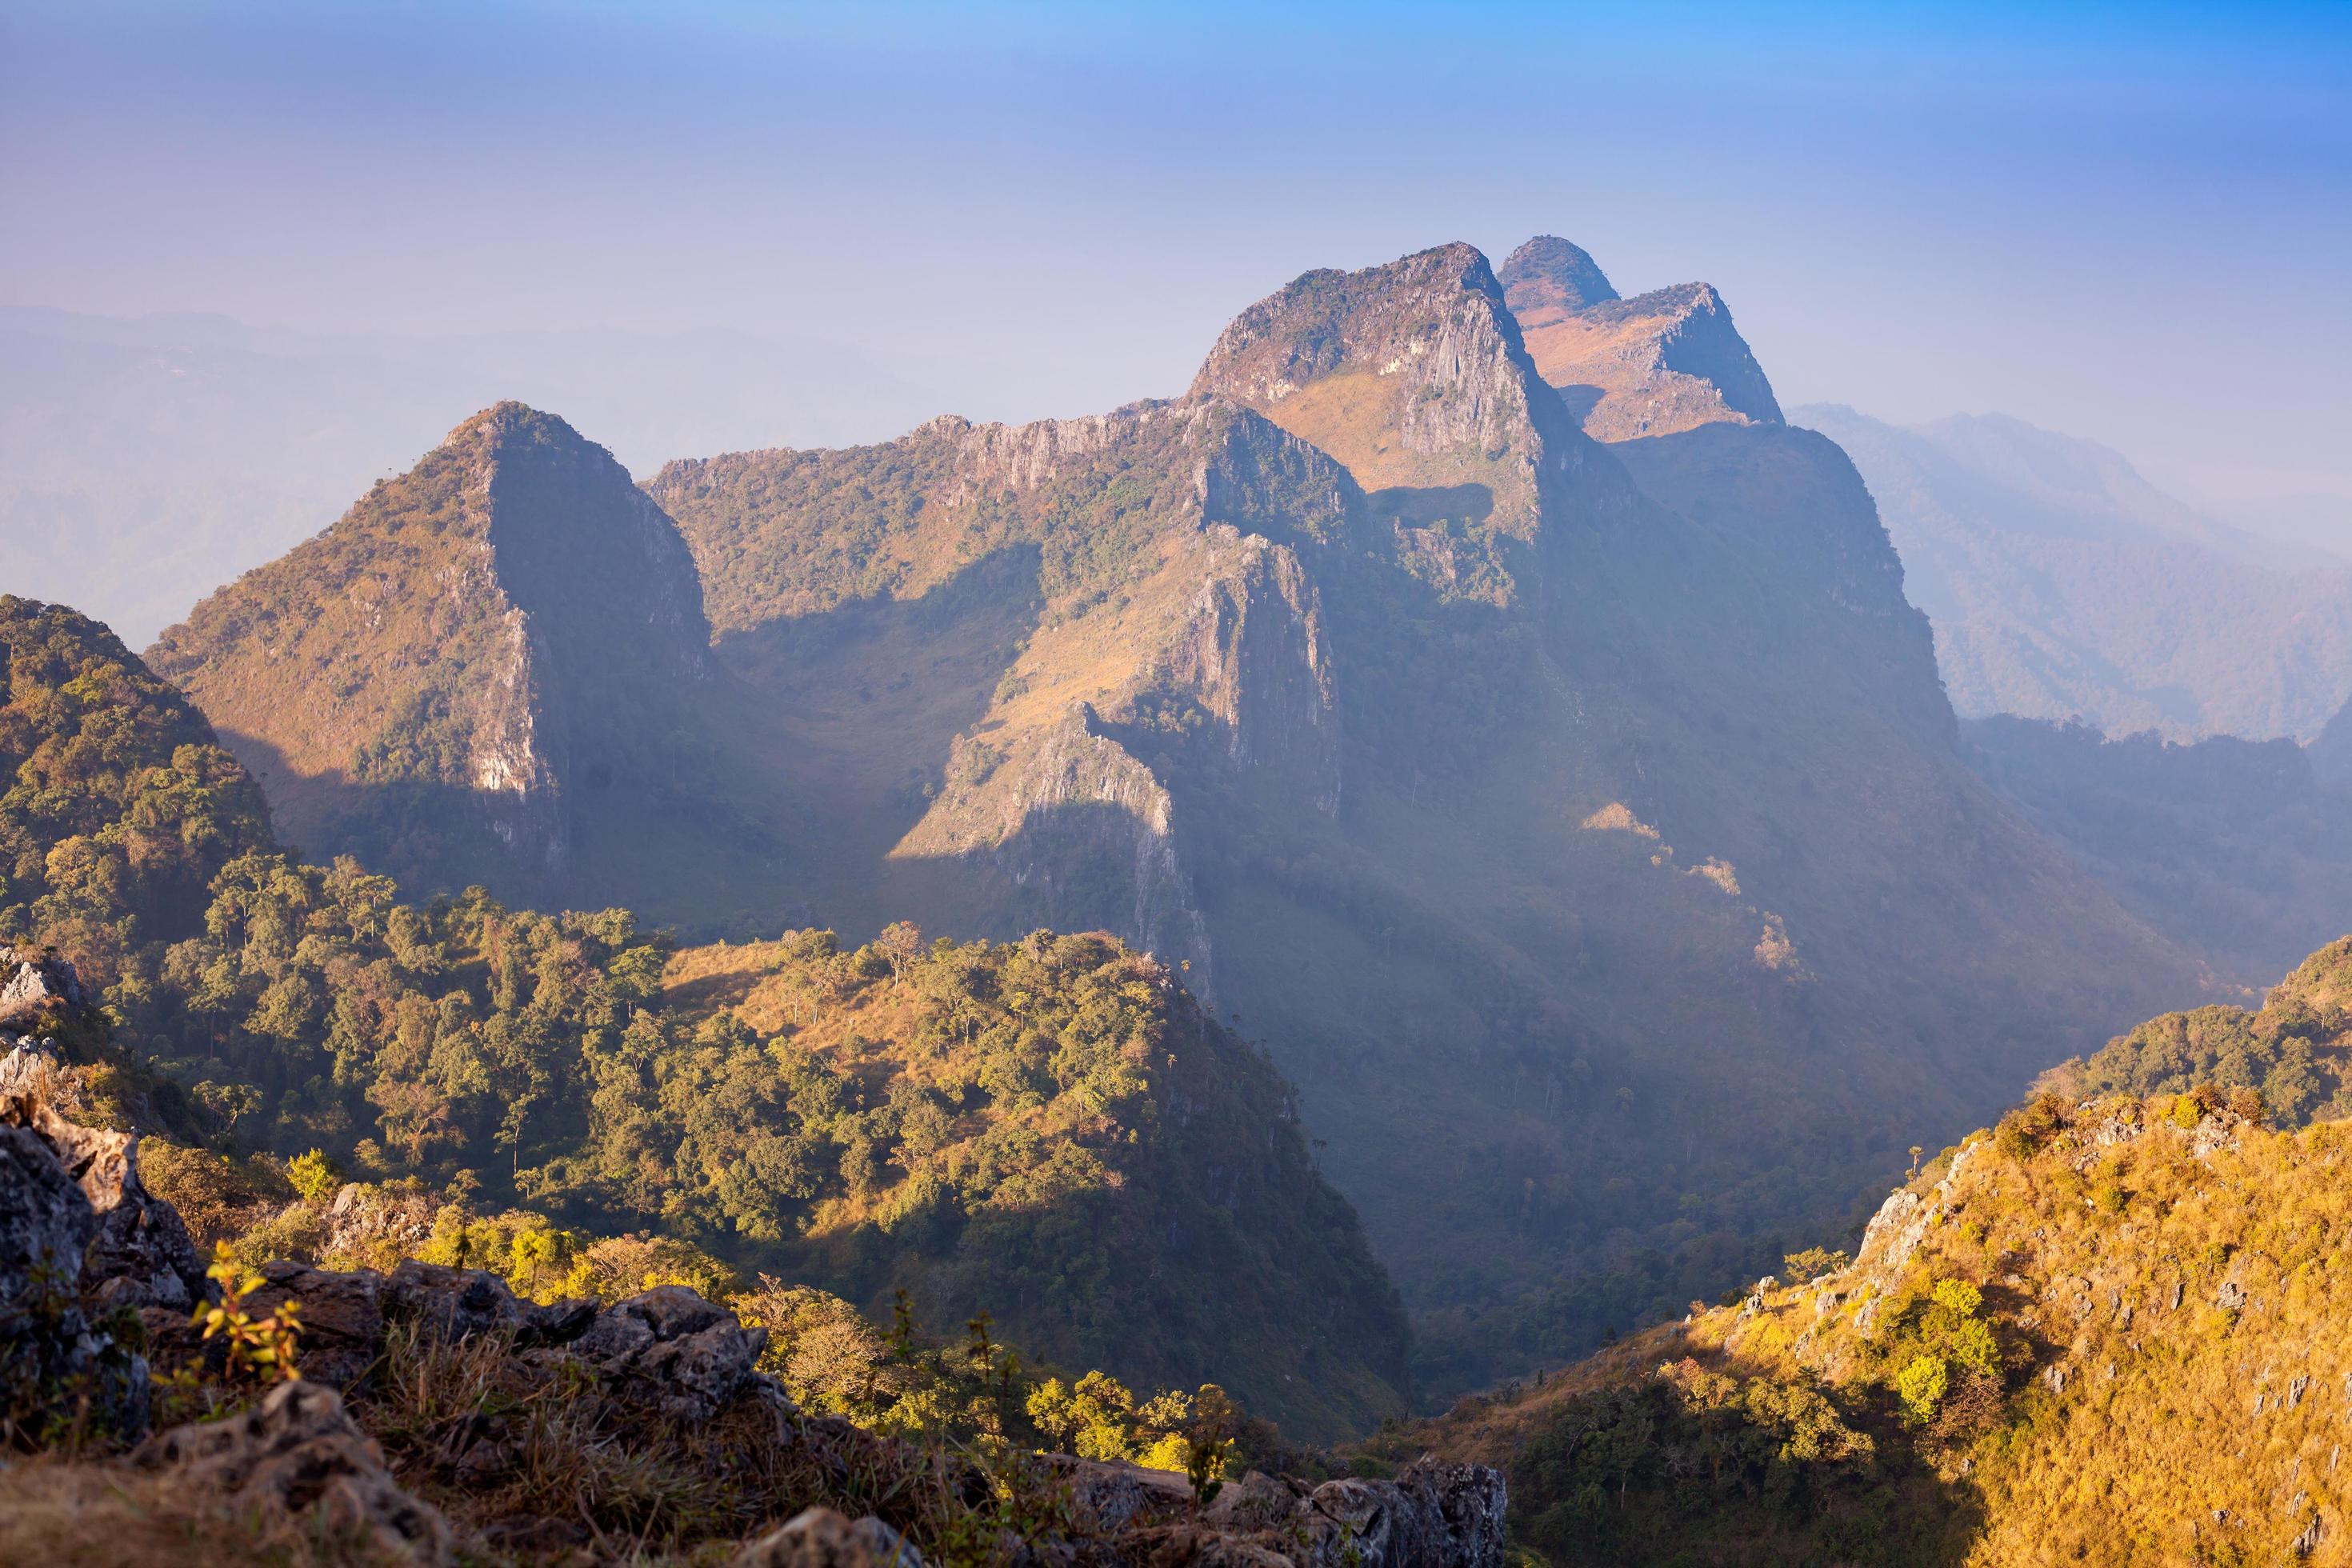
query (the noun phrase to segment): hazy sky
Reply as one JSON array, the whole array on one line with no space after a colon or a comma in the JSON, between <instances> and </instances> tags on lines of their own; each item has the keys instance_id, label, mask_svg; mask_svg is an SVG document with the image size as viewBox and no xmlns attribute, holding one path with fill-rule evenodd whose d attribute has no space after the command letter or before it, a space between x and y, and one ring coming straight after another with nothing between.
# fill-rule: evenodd
<instances>
[{"instance_id":1,"label":"hazy sky","mask_svg":"<svg viewBox=\"0 0 2352 1568\"><path fill-rule=\"evenodd\" d=\"M2352 541L2352 6L1965 6L1187 5L123 5L10 0L0 11L0 301L117 314L200 310L305 329L428 331L601 325L662 331L718 325L845 344L919 371L969 415L1018 419L1177 392L1225 319L1304 268L1362 265L1457 237L1500 256L1531 232L1559 232L1590 247L1625 292L1700 277L1721 287L1786 403L1837 399L1895 420L1991 409L2111 443L2191 499L2248 523L2316 519Z\"/></svg>"}]
</instances>

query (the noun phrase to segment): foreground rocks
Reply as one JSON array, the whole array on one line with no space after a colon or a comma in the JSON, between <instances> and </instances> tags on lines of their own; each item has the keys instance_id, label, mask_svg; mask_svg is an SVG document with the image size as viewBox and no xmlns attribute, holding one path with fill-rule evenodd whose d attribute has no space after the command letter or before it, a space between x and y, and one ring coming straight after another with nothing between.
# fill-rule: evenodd
<instances>
[{"instance_id":1,"label":"foreground rocks","mask_svg":"<svg viewBox=\"0 0 2352 1568\"><path fill-rule=\"evenodd\" d=\"M941 1481L961 1496L985 1497L996 1481L971 1465L859 1431L835 1417L806 1418L759 1364L768 1335L683 1287L660 1287L617 1302L530 1303L491 1274L407 1261L390 1271L326 1271L294 1260L268 1263L244 1308L256 1317L298 1304L301 1379L274 1385L251 1409L144 1437L152 1412L147 1351L166 1366L220 1360L220 1341L202 1342L189 1325L192 1308L213 1292L177 1214L139 1182L136 1135L79 1126L48 1105L41 1066L11 1056L14 1075L0 1086L0 1437L40 1447L73 1430L137 1444L120 1463L195 1509L271 1515L314 1539L347 1542L355 1557L435 1564L499 1560L540 1535L583 1561L603 1560L575 1536L576 1519L499 1519L477 1539L404 1486L345 1403L345 1391L373 1398L404 1332L419 1345L481 1346L491 1365L559 1376L568 1392L636 1434L739 1432L742 1441L809 1460L816 1476L882 1470ZM1418 1465L1396 1481L1341 1479L1318 1485L1252 1472L1199 1509L1183 1477L1134 1467L1049 1456L1036 1483L1068 1494L1066 1533L1025 1542L1003 1533L993 1554L1023 1567L1500 1568L1504 1554L1502 1477L1486 1467ZM740 1548L737 1568L925 1568L923 1554L891 1523L815 1507ZM485 1410L444 1435L443 1499L493 1492L517 1463L513 1435Z\"/></svg>"},{"instance_id":2,"label":"foreground rocks","mask_svg":"<svg viewBox=\"0 0 2352 1568\"><path fill-rule=\"evenodd\" d=\"M361 1540L376 1552L437 1566L455 1562L455 1534L443 1514L403 1490L394 1479L376 1443L353 1422L335 1390L315 1383L297 1381L278 1384L255 1409L229 1418L185 1426L151 1438L130 1456L131 1466L165 1475L176 1487L215 1502L273 1508L310 1521L331 1536Z\"/></svg>"},{"instance_id":3,"label":"foreground rocks","mask_svg":"<svg viewBox=\"0 0 2352 1568\"><path fill-rule=\"evenodd\" d=\"M1318 1484L1253 1472L1224 1485L1208 1509L1193 1511L1189 1483L1171 1473L1067 1458L1057 1461L1071 1480L1076 1500L1105 1529L1125 1534L1124 1560L1166 1568L1188 1565L1292 1564L1299 1568L1495 1568L1504 1561L1506 1493L1501 1473L1483 1465L1416 1464L1395 1481L1342 1479Z\"/></svg>"}]
</instances>

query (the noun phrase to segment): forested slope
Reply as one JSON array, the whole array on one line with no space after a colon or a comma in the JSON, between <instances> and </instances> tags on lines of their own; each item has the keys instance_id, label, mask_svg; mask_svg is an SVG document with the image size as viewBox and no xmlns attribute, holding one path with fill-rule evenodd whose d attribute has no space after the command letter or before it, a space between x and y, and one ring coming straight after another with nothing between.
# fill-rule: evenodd
<instances>
[{"instance_id":1,"label":"forested slope","mask_svg":"<svg viewBox=\"0 0 2352 1568\"><path fill-rule=\"evenodd\" d=\"M844 951L823 931L761 946L678 952L621 910L551 915L508 910L478 889L419 905L352 859L310 866L275 846L248 778L184 702L96 625L50 606L3 600L0 621L10 680L0 760L15 763L0 821L12 858L0 937L61 949L105 1004L122 1082L172 1096L182 1136L323 1161L374 1184L408 1182L488 1215L516 1206L593 1233L646 1232L695 1244L736 1267L828 1287L878 1312L902 1287L929 1324L992 1311L1007 1339L1062 1364L1105 1367L1147 1387L1223 1378L1255 1408L1308 1436L1359 1427L1401 1408L1406 1337L1402 1315L1349 1209L1315 1171L1286 1087L1257 1052L1204 1014L1166 968L1106 937L1036 935L1013 945L927 943L898 927L888 942Z\"/></svg>"}]
</instances>

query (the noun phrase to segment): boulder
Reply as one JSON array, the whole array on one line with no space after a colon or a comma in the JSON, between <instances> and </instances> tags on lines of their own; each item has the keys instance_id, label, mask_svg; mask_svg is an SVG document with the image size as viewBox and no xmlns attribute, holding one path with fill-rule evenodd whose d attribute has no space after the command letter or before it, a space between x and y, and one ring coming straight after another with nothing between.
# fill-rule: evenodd
<instances>
[{"instance_id":1,"label":"boulder","mask_svg":"<svg viewBox=\"0 0 2352 1568\"><path fill-rule=\"evenodd\" d=\"M1236 1480L1226 1481L1202 1515L1203 1522L1217 1530L1235 1533L1250 1533L1278 1529L1290 1520L1309 1490L1305 1483L1274 1477L1254 1469Z\"/></svg>"},{"instance_id":2,"label":"boulder","mask_svg":"<svg viewBox=\"0 0 2352 1568\"><path fill-rule=\"evenodd\" d=\"M95 1321L83 1283L90 1252L100 1233L100 1218L48 1139L33 1127L0 1116L0 1423L37 1430L52 1423L89 1422L132 1438L144 1432L149 1416L150 1381L144 1358L119 1340L110 1321ZM27 1101L0 1103L21 1110Z\"/></svg>"},{"instance_id":3,"label":"boulder","mask_svg":"<svg viewBox=\"0 0 2352 1568\"><path fill-rule=\"evenodd\" d=\"M382 1309L388 1318L419 1321L428 1335L443 1341L462 1342L481 1333L511 1332L519 1348L563 1343L579 1336L596 1318L595 1303L584 1300L541 1305L519 1299L501 1279L487 1272L438 1266L410 1259L401 1262L384 1279L380 1291Z\"/></svg>"},{"instance_id":4,"label":"boulder","mask_svg":"<svg viewBox=\"0 0 2352 1568\"><path fill-rule=\"evenodd\" d=\"M895 1528L870 1515L853 1521L835 1510L819 1506L804 1510L778 1529L747 1545L733 1560L735 1568L924 1568L922 1557Z\"/></svg>"},{"instance_id":5,"label":"boulder","mask_svg":"<svg viewBox=\"0 0 2352 1568\"><path fill-rule=\"evenodd\" d=\"M1345 1479L1315 1486L1253 1472L1225 1485L1208 1507L1194 1513L1189 1482L1181 1475L1056 1456L1049 1460L1099 1531L1119 1538L1119 1555L1154 1568L1267 1568L1277 1563L1298 1568L1502 1568L1505 1490L1501 1473L1484 1466L1418 1463L1393 1481Z\"/></svg>"},{"instance_id":6,"label":"boulder","mask_svg":"<svg viewBox=\"0 0 2352 1568\"><path fill-rule=\"evenodd\" d=\"M665 1285L627 1299L597 1314L570 1344L570 1352L595 1367L614 1392L649 1400L671 1419L703 1422L742 1393L758 1389L782 1394L757 1368L769 1337L765 1329L745 1329L732 1313L683 1287Z\"/></svg>"},{"instance_id":7,"label":"boulder","mask_svg":"<svg viewBox=\"0 0 2352 1568\"><path fill-rule=\"evenodd\" d=\"M321 1384L304 1380L278 1384L256 1408L226 1419L184 1426L151 1437L130 1457L133 1466L164 1475L176 1488L206 1499L262 1505L316 1519L330 1532L362 1535L380 1552L439 1566L456 1562L454 1531L439 1511L402 1489L394 1479L375 1442L352 1422L339 1394Z\"/></svg>"},{"instance_id":8,"label":"boulder","mask_svg":"<svg viewBox=\"0 0 2352 1568\"><path fill-rule=\"evenodd\" d=\"M1100 1461L1059 1455L1044 1457L1055 1479L1069 1485L1074 1503L1104 1532L1116 1533L1171 1519L1191 1507L1192 1489L1185 1477L1122 1461Z\"/></svg>"},{"instance_id":9,"label":"boulder","mask_svg":"<svg viewBox=\"0 0 2352 1568\"><path fill-rule=\"evenodd\" d=\"M348 1388L364 1375L383 1352L386 1327L383 1307L384 1277L375 1270L326 1271L295 1261L277 1260L264 1264L258 1271L265 1283L247 1298L247 1310L258 1316L271 1313L289 1300L296 1302L300 1329L296 1362L304 1377Z\"/></svg>"},{"instance_id":10,"label":"boulder","mask_svg":"<svg viewBox=\"0 0 2352 1568\"><path fill-rule=\"evenodd\" d=\"M80 1289L102 1308L157 1308L185 1312L206 1292L206 1275L175 1209L147 1193L137 1173L137 1134L85 1126L66 1119L50 1107L39 1084L29 1080L26 1088L0 1096L0 1124L29 1131L45 1142L68 1177L79 1186L95 1218L78 1278Z\"/></svg>"}]
</instances>

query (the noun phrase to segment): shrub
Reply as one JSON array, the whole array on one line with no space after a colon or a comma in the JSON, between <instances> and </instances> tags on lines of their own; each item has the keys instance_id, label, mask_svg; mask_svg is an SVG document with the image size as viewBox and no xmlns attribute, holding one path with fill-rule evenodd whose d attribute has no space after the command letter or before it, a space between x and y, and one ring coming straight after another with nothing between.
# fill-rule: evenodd
<instances>
[{"instance_id":1,"label":"shrub","mask_svg":"<svg viewBox=\"0 0 2352 1568\"><path fill-rule=\"evenodd\" d=\"M323 1200L332 1195L343 1183L343 1175L333 1161L321 1150L315 1147L288 1162L287 1178L301 1197L313 1202Z\"/></svg>"},{"instance_id":2,"label":"shrub","mask_svg":"<svg viewBox=\"0 0 2352 1568\"><path fill-rule=\"evenodd\" d=\"M1792 1284L1804 1284L1847 1267L1851 1259L1843 1250L1831 1251L1817 1246L1783 1257L1784 1272Z\"/></svg>"},{"instance_id":3,"label":"shrub","mask_svg":"<svg viewBox=\"0 0 2352 1568\"><path fill-rule=\"evenodd\" d=\"M2007 1158L2022 1161L2037 1153L2066 1125L2066 1103L2054 1093L2043 1092L2004 1116L1995 1130L1996 1147Z\"/></svg>"},{"instance_id":4,"label":"shrub","mask_svg":"<svg viewBox=\"0 0 2352 1568\"><path fill-rule=\"evenodd\" d=\"M1914 1357L1897 1375L1895 1391L1908 1419L1922 1426L1933 1419L1949 1384L1948 1364L1939 1356L1923 1353Z\"/></svg>"}]
</instances>

